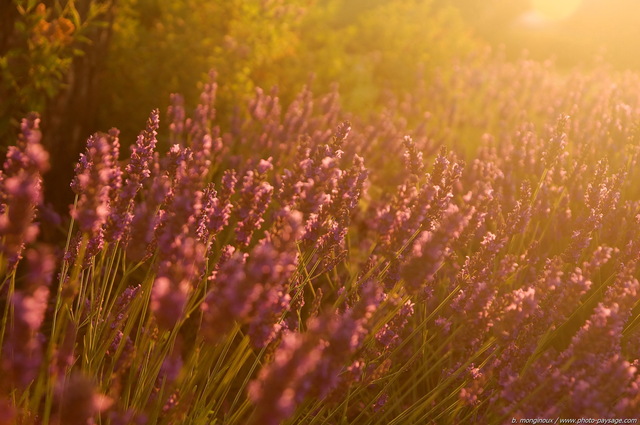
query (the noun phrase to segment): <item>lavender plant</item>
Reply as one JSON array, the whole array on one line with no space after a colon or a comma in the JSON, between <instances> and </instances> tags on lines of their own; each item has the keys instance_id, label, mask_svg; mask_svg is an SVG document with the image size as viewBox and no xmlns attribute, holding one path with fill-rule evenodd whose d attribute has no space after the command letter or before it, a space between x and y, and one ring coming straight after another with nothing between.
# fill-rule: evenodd
<instances>
[{"instance_id":1,"label":"lavender plant","mask_svg":"<svg viewBox=\"0 0 640 425\"><path fill-rule=\"evenodd\" d=\"M639 214L636 122L640 109L640 90L613 90L613 82L640 89L638 76L577 72L560 78L549 68L531 61L507 63L492 59L479 68L469 63L447 81L423 82L425 96L390 102L388 111L371 119L351 116L339 109L337 91L317 98L306 87L288 107L262 89L230 123L219 122L215 111L216 81L213 72L191 117L176 94L167 115L168 137L159 136L164 121L156 109L124 159L117 130L90 135L70 186L78 196L71 209L65 247L54 247L37 242L42 210L42 175L48 169L48 156L41 146L38 116L25 118L17 144L8 151L0 178L0 311L3 325L0 334L0 423L49 424L168 424L501 423L527 417L633 417L639 405L637 275ZM472 136L478 143L473 149L461 149Z\"/></svg>"}]
</instances>

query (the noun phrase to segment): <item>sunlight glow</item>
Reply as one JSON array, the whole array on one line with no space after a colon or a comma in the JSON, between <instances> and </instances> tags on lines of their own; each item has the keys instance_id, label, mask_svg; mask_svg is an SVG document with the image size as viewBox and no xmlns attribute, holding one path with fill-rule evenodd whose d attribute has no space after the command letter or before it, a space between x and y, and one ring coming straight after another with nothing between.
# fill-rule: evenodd
<instances>
[{"instance_id":1,"label":"sunlight glow","mask_svg":"<svg viewBox=\"0 0 640 425\"><path fill-rule=\"evenodd\" d=\"M531 3L533 10L537 12L549 20L562 20L567 18L574 14L580 6L583 0L532 0Z\"/></svg>"}]
</instances>

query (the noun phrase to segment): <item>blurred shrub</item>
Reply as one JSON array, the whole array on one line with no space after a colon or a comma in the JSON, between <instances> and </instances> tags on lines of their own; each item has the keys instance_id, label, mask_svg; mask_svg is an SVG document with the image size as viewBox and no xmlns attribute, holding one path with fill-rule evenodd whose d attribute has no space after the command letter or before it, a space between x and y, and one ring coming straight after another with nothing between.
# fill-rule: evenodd
<instances>
[{"instance_id":1,"label":"blurred shrub","mask_svg":"<svg viewBox=\"0 0 640 425\"><path fill-rule=\"evenodd\" d=\"M303 0L287 1L280 0L266 1L233 0L222 2L213 2L198 0L174 1L146 0L123 0L118 5L114 34L103 92L104 105L100 112L100 123L117 123L125 135L134 135L150 109L168 104L170 93L180 91L188 99L197 99L199 93L195 83L204 79L209 69L214 68L218 71L221 84L218 97L223 105L229 105L234 97L253 93L254 81L274 72L287 73L278 63L285 56L293 57L296 51L300 19L303 12Z\"/></svg>"},{"instance_id":2,"label":"blurred shrub","mask_svg":"<svg viewBox=\"0 0 640 425\"><path fill-rule=\"evenodd\" d=\"M277 85L279 97L289 102L313 74L316 91L327 91L332 83L338 82L347 109L356 112L366 112L379 105L384 94L412 91L418 80L438 66L450 63L451 59L472 50L476 44L453 8L430 1L293 0L234 0L222 2L209 2L201 0L171 1L147 0L122 0L118 6L113 41L103 86L103 99L99 122L102 127L116 123L131 140L148 110L166 104L171 92L182 92L187 99L197 99L197 88L193 82L204 80L209 69L215 68L219 73L218 114L228 116L233 112L231 106L252 96L256 86L267 87Z\"/></svg>"},{"instance_id":3,"label":"blurred shrub","mask_svg":"<svg viewBox=\"0 0 640 425\"><path fill-rule=\"evenodd\" d=\"M305 66L300 71L311 70L315 72L323 90L333 81L338 82L347 109L360 113L379 108L385 95L391 93L397 95L413 92L423 77L429 77L438 67L448 67L453 59L467 54L479 46L460 18L458 11L446 3L431 1L393 0L389 1L331 0L320 4L306 16L305 30L301 37L301 43L304 47L300 52L300 60Z\"/></svg>"},{"instance_id":4,"label":"blurred shrub","mask_svg":"<svg viewBox=\"0 0 640 425\"><path fill-rule=\"evenodd\" d=\"M97 24L96 18L109 6L107 2L91 1L87 9L88 13L82 17L76 8L73 1L55 1L48 5L32 0L5 0L0 7L1 22L0 29L0 108L0 139L5 146L14 136L20 119L31 111L44 112L48 104L64 87L74 57L83 54L82 47L86 48L88 39L85 34L92 25Z\"/></svg>"}]
</instances>

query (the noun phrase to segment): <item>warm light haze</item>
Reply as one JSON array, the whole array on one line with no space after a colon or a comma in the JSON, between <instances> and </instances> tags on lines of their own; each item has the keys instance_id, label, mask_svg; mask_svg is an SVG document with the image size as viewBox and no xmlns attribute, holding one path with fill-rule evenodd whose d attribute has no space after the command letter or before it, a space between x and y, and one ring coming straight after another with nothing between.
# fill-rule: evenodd
<instances>
[{"instance_id":1,"label":"warm light haze","mask_svg":"<svg viewBox=\"0 0 640 425\"><path fill-rule=\"evenodd\" d=\"M531 4L532 10L540 14L550 20L563 20L573 15L577 11L583 0L531 0Z\"/></svg>"},{"instance_id":2,"label":"warm light haze","mask_svg":"<svg viewBox=\"0 0 640 425\"><path fill-rule=\"evenodd\" d=\"M640 0L0 0L0 425L389 425L638 424L640 407Z\"/></svg>"}]
</instances>

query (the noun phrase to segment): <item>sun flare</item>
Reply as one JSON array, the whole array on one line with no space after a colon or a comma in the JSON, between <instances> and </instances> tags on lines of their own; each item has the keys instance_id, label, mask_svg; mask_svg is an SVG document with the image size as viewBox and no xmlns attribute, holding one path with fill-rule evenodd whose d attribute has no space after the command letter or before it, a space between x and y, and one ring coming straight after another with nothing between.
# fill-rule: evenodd
<instances>
[{"instance_id":1,"label":"sun flare","mask_svg":"<svg viewBox=\"0 0 640 425\"><path fill-rule=\"evenodd\" d=\"M562 20L568 18L576 12L582 3L582 0L532 0L532 9L550 20Z\"/></svg>"}]
</instances>

